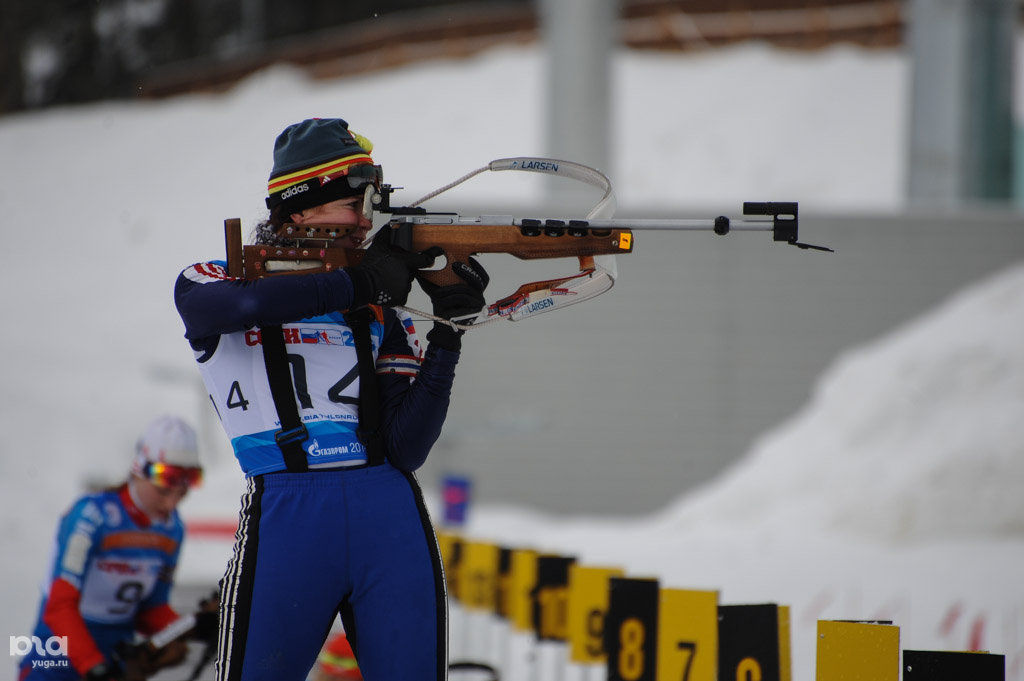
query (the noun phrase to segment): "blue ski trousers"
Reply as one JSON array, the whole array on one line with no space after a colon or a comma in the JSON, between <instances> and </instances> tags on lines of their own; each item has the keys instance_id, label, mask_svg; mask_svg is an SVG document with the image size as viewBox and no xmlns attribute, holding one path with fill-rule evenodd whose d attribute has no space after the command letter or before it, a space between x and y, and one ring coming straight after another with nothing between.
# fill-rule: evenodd
<instances>
[{"instance_id":1,"label":"blue ski trousers","mask_svg":"<svg viewBox=\"0 0 1024 681\"><path fill-rule=\"evenodd\" d=\"M336 616L339 612L366 681L442 681L446 678L447 656L446 596L439 552L422 496L414 477L385 463L379 466L291 473L274 473L251 477L242 505L234 552L221 585L222 589L217 669L217 681L303 681L312 667Z\"/></svg>"}]
</instances>

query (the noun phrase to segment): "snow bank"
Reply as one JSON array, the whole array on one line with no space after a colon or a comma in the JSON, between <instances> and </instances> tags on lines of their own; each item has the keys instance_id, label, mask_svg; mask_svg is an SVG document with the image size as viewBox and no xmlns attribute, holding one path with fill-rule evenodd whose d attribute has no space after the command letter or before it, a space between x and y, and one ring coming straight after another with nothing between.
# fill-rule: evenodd
<instances>
[{"instance_id":1,"label":"snow bank","mask_svg":"<svg viewBox=\"0 0 1024 681\"><path fill-rule=\"evenodd\" d=\"M714 518L742 524L754 519L764 528L798 527L823 531L846 531L871 540L901 543L956 538L1024 539L1024 348L1024 264L968 288L946 304L869 345L849 351L820 380L812 400L790 422L769 433L730 472L665 513L665 522L683 528Z\"/></svg>"}]
</instances>

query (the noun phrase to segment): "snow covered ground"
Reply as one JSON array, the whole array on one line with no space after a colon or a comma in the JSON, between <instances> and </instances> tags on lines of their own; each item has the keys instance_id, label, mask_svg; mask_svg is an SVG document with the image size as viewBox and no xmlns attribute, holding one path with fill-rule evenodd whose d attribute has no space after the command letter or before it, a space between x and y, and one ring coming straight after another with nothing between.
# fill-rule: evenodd
<instances>
[{"instance_id":1,"label":"snow covered ground","mask_svg":"<svg viewBox=\"0 0 1024 681\"><path fill-rule=\"evenodd\" d=\"M56 519L87 482L122 476L139 427L159 411L177 412L202 424L192 361L171 302L170 284L182 264L223 251L220 221L238 208L246 225L259 218L272 138L288 123L313 115L342 115L378 145L374 157L415 197L494 158L543 152L542 115L534 106L543 89L541 56L533 48L498 49L473 60L436 63L334 82L311 82L286 67L263 71L223 96L184 96L169 101L101 104L0 118L0 205L4 206L7 258L2 272L0 418L0 633L29 634ZM935 312L841 358L822 378L809 405L760 441L739 464L712 484L648 518L617 521L544 517L526 510L480 507L467 530L474 536L577 555L585 563L622 565L632 574L658 575L666 586L720 589L723 603L776 601L793 606L795 679L813 679L815 621L820 618L891 618L903 627L903 647L961 649L980 631L984 647L1007 654L1008 679L1024 679L1024 494L1024 266L972 287ZM622 53L616 58L615 162L609 171L623 205L693 206L775 194L808 197L806 209L888 211L901 209L907 69L901 54L840 47L809 57L753 45L688 57ZM233 520L242 481L221 440L208 433L208 483L183 506L186 517ZM219 577L229 548L224 541L193 541L186 545L180 580L210 584ZM542 192L536 178L499 178L468 185L461 197L484 200ZM843 159L821 173L825 158ZM408 106L416 96L430 106Z\"/></svg>"}]
</instances>

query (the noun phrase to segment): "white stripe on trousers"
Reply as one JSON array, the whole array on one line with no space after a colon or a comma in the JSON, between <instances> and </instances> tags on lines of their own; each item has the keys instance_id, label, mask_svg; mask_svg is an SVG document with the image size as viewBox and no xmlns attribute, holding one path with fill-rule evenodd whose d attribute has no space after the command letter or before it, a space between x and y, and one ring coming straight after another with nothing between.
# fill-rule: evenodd
<instances>
[{"instance_id":1,"label":"white stripe on trousers","mask_svg":"<svg viewBox=\"0 0 1024 681\"><path fill-rule=\"evenodd\" d=\"M218 681L225 681L230 678L231 654L233 635L236 631L235 624L239 594L239 584L246 561L246 549L248 545L249 516L256 490L255 480L250 477L247 481L247 489L241 500L241 506L234 550L233 555L228 564L222 584L218 641L218 656L216 666L216 677ZM247 632L243 631L241 635L245 636ZM242 623L246 628L248 623Z\"/></svg>"}]
</instances>

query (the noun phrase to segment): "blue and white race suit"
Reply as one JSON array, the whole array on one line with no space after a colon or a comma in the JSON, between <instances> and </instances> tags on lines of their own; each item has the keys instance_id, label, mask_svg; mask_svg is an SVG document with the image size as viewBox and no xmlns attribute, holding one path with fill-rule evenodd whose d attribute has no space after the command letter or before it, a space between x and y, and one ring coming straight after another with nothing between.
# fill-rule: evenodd
<instances>
[{"instance_id":1,"label":"blue and white race suit","mask_svg":"<svg viewBox=\"0 0 1024 681\"><path fill-rule=\"evenodd\" d=\"M175 301L212 402L248 480L234 552L223 581L218 680L306 678L335 616L340 612L366 679L444 679L446 666L445 594L436 541L413 471L423 464L445 421L458 353L432 346L423 354L410 319L393 309L378 309L370 330L380 398L380 423L386 463L370 466L362 443L357 436L359 379L354 341L341 311L352 305L352 283L344 271L243 280L228 277L223 261L196 264L182 271L175 285ZM263 358L261 325L282 325L298 408L309 437L302 443L309 471L289 473L273 435L282 428L271 395Z\"/></svg>"}]
</instances>

